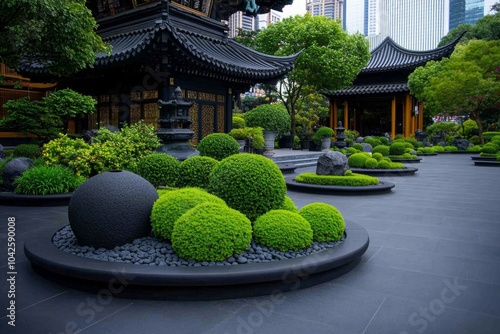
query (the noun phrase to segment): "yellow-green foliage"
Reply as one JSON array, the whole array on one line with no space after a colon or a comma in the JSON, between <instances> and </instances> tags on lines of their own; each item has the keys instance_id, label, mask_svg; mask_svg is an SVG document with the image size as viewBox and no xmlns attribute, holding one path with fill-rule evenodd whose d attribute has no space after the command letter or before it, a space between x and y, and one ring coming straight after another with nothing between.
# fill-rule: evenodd
<instances>
[{"instance_id":1,"label":"yellow-green foliage","mask_svg":"<svg viewBox=\"0 0 500 334\"><path fill-rule=\"evenodd\" d=\"M179 166L180 162L172 156L162 153L152 153L152 154L142 157L137 164L135 172L150 182L154 187L164 186L168 186L170 187L175 186L179 178Z\"/></svg>"},{"instance_id":2,"label":"yellow-green foliage","mask_svg":"<svg viewBox=\"0 0 500 334\"><path fill-rule=\"evenodd\" d=\"M376 169L378 166L378 161L374 158L369 158L365 161L364 168L371 169Z\"/></svg>"},{"instance_id":3,"label":"yellow-green foliage","mask_svg":"<svg viewBox=\"0 0 500 334\"><path fill-rule=\"evenodd\" d=\"M295 178L295 181L302 183L315 184L320 185L343 186L360 186L379 185L379 180L375 177L354 173L351 175L338 176L326 175L318 175L315 173L302 173Z\"/></svg>"},{"instance_id":4,"label":"yellow-green foliage","mask_svg":"<svg viewBox=\"0 0 500 334\"><path fill-rule=\"evenodd\" d=\"M383 155L384 156L388 156L390 152L390 147L388 146L383 145L379 145L375 147L374 147L372 151L372 153L379 153Z\"/></svg>"},{"instance_id":5,"label":"yellow-green foliage","mask_svg":"<svg viewBox=\"0 0 500 334\"><path fill-rule=\"evenodd\" d=\"M397 141L393 143L392 144L390 147L390 155L399 156L404 154L405 152L406 145L407 143L403 141L397 142Z\"/></svg>"},{"instance_id":6,"label":"yellow-green foliage","mask_svg":"<svg viewBox=\"0 0 500 334\"><path fill-rule=\"evenodd\" d=\"M289 196L285 196L285 198L282 206L281 209L289 211L298 213L299 210L298 209L293 201Z\"/></svg>"},{"instance_id":7,"label":"yellow-green foliage","mask_svg":"<svg viewBox=\"0 0 500 334\"><path fill-rule=\"evenodd\" d=\"M261 216L255 222L253 228L253 235L256 242L268 247L271 247L277 250L285 252L289 250L297 250L310 246L313 240L313 232L308 221L299 214L285 210L272 210Z\"/></svg>"},{"instance_id":8,"label":"yellow-green foliage","mask_svg":"<svg viewBox=\"0 0 500 334\"><path fill-rule=\"evenodd\" d=\"M224 159L213 170L209 177L209 183L207 188L209 192L225 200L228 206L243 213L252 221L261 215L273 209L278 209L282 207L287 190L285 181L282 173L278 166L271 160L260 155L247 153L241 153Z\"/></svg>"},{"instance_id":9,"label":"yellow-green foliage","mask_svg":"<svg viewBox=\"0 0 500 334\"><path fill-rule=\"evenodd\" d=\"M366 160L370 157L370 155L365 153L356 153L349 156L348 161L349 166L352 168L364 168Z\"/></svg>"},{"instance_id":10,"label":"yellow-green foliage","mask_svg":"<svg viewBox=\"0 0 500 334\"><path fill-rule=\"evenodd\" d=\"M180 187L192 187L207 188L209 180L209 176L211 172L219 163L219 161L213 158L206 156L192 156L181 162L179 168L179 179L177 183Z\"/></svg>"},{"instance_id":11,"label":"yellow-green foliage","mask_svg":"<svg viewBox=\"0 0 500 334\"><path fill-rule=\"evenodd\" d=\"M343 217L339 210L333 206L326 203L316 202L308 204L299 210L299 214L309 222L313 231L313 238L315 241L322 242L335 241L340 239L344 235L345 227L345 222Z\"/></svg>"},{"instance_id":12,"label":"yellow-green foliage","mask_svg":"<svg viewBox=\"0 0 500 334\"><path fill-rule=\"evenodd\" d=\"M241 128L245 127L245 119L242 117L237 116L233 116L232 119L232 128L235 129Z\"/></svg>"},{"instance_id":13,"label":"yellow-green foliage","mask_svg":"<svg viewBox=\"0 0 500 334\"><path fill-rule=\"evenodd\" d=\"M199 151L201 156L208 156L220 161L221 160L232 155L239 153L240 147L236 139L225 133L212 133L203 138L199 143L197 147Z\"/></svg>"},{"instance_id":14,"label":"yellow-green foliage","mask_svg":"<svg viewBox=\"0 0 500 334\"><path fill-rule=\"evenodd\" d=\"M437 145L432 147L433 148L435 152L444 152L444 147L440 145Z\"/></svg>"},{"instance_id":15,"label":"yellow-green foliage","mask_svg":"<svg viewBox=\"0 0 500 334\"><path fill-rule=\"evenodd\" d=\"M173 190L162 194L155 202L152 209L151 218L152 226L155 236L165 239L170 239L175 221L190 209L201 203L210 202L219 204L225 206L225 202L221 199L201 189L195 188L181 188L183 189Z\"/></svg>"},{"instance_id":16,"label":"yellow-green foliage","mask_svg":"<svg viewBox=\"0 0 500 334\"><path fill-rule=\"evenodd\" d=\"M224 205L206 202L195 206L180 217L175 223L172 234L172 247L179 256L187 260L206 261L222 261L234 254L240 253L246 250L250 245L252 237L252 227L249 219L239 212Z\"/></svg>"}]
</instances>

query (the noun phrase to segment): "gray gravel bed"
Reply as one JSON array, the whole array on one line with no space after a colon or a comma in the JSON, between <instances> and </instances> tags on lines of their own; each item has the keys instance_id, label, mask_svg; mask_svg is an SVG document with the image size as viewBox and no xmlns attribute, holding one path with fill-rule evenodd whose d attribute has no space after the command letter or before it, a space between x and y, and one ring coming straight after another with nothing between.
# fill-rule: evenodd
<instances>
[{"instance_id":1,"label":"gray gravel bed","mask_svg":"<svg viewBox=\"0 0 500 334\"><path fill-rule=\"evenodd\" d=\"M305 256L320 252L333 247L343 242L345 235L341 240L333 242L314 242L310 247L296 251L281 252L265 246L256 243L252 240L251 244L247 250L239 254L235 254L224 261L218 262L209 261L199 262L192 260L186 260L179 257L173 249L170 242L160 240L154 237L147 237L136 239L130 243L110 249L100 248L96 249L93 247L79 245L69 225L55 233L52 241L57 248L67 253L82 257L105 261L130 263L138 265L165 266L175 266L179 267L198 266L215 266L236 265L248 263L259 263L283 260Z\"/></svg>"}]
</instances>

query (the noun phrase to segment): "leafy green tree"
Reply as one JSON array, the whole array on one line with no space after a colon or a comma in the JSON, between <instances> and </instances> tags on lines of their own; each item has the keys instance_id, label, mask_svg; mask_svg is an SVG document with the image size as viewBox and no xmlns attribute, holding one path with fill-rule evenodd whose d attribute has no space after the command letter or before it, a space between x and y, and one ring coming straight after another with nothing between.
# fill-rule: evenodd
<instances>
[{"instance_id":1,"label":"leafy green tree","mask_svg":"<svg viewBox=\"0 0 500 334\"><path fill-rule=\"evenodd\" d=\"M370 57L367 40L360 34L350 35L344 31L338 22L322 16L313 16L307 15L286 18L282 21L272 25L258 33L252 42L255 49L262 52L279 56L286 56L301 52L295 63L295 68L280 80L275 88L278 97L285 105L292 119L292 131L295 135L295 116L299 110L299 101L311 93L323 90L337 90L351 85L356 76L367 63Z\"/></svg>"},{"instance_id":2,"label":"leafy green tree","mask_svg":"<svg viewBox=\"0 0 500 334\"><path fill-rule=\"evenodd\" d=\"M458 45L451 57L440 64L430 62L425 67L417 69L409 78L409 85L419 100L425 101L426 109L436 114L440 112L446 115L467 116L476 121L478 125L478 134L481 143L484 143L482 125L482 114L500 109L499 97L500 93L500 40L487 41L483 40L472 40L464 45Z\"/></svg>"},{"instance_id":3,"label":"leafy green tree","mask_svg":"<svg viewBox=\"0 0 500 334\"><path fill-rule=\"evenodd\" d=\"M0 61L15 70L23 60L46 66L50 74L64 76L93 65L96 58L96 52L109 52L109 48L96 33L97 25L90 11L85 5L86 0L1 0L0 5Z\"/></svg>"}]
</instances>

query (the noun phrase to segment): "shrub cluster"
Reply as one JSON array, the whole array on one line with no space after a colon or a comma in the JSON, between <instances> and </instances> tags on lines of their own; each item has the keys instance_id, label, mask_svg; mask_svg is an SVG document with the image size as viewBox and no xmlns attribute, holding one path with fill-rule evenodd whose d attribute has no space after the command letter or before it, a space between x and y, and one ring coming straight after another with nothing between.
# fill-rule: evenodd
<instances>
[{"instance_id":1,"label":"shrub cluster","mask_svg":"<svg viewBox=\"0 0 500 334\"><path fill-rule=\"evenodd\" d=\"M390 147L388 146L383 145L379 145L375 147L374 147L372 151L372 153L379 153L383 155L384 156L388 156L390 153Z\"/></svg>"},{"instance_id":2,"label":"shrub cluster","mask_svg":"<svg viewBox=\"0 0 500 334\"><path fill-rule=\"evenodd\" d=\"M351 168L364 168L366 160L370 157L368 154L364 153L357 153L350 155L348 159L348 163Z\"/></svg>"},{"instance_id":3,"label":"shrub cluster","mask_svg":"<svg viewBox=\"0 0 500 334\"><path fill-rule=\"evenodd\" d=\"M322 242L335 241L340 239L344 235L345 227L345 222L343 217L339 210L333 206L326 203L316 202L305 205L298 213L309 222L313 231L313 238L315 241Z\"/></svg>"},{"instance_id":4,"label":"shrub cluster","mask_svg":"<svg viewBox=\"0 0 500 334\"><path fill-rule=\"evenodd\" d=\"M295 179L297 182L320 185L351 186L360 186L379 185L379 180L375 177L354 173L350 175L346 172L344 176L318 175L315 173L303 173L298 175Z\"/></svg>"},{"instance_id":5,"label":"shrub cluster","mask_svg":"<svg viewBox=\"0 0 500 334\"><path fill-rule=\"evenodd\" d=\"M272 210L256 219L253 228L253 235L256 242L283 252L290 250L297 250L310 246L313 240L313 231L309 222L298 213L285 210Z\"/></svg>"},{"instance_id":6,"label":"shrub cluster","mask_svg":"<svg viewBox=\"0 0 500 334\"><path fill-rule=\"evenodd\" d=\"M228 157L221 161L219 165L215 167L209 177L209 183L207 189L211 193L221 198L226 202L228 206L243 213L252 221L261 215L273 209L278 209L282 207L285 195L287 190L285 181L280 169L274 162L269 159L259 155L247 153L243 153Z\"/></svg>"},{"instance_id":7,"label":"shrub cluster","mask_svg":"<svg viewBox=\"0 0 500 334\"><path fill-rule=\"evenodd\" d=\"M455 146L447 145L449 146L445 146L444 149L444 151L449 152L459 151L457 150L459 149Z\"/></svg>"},{"instance_id":8,"label":"shrub cluster","mask_svg":"<svg viewBox=\"0 0 500 334\"><path fill-rule=\"evenodd\" d=\"M53 166L42 166L32 167L28 169L20 176L16 180L14 184L14 191L19 194L32 195L38 195L61 194L72 192L86 180L82 177L76 176L72 171L65 167L58 165Z\"/></svg>"},{"instance_id":9,"label":"shrub cluster","mask_svg":"<svg viewBox=\"0 0 500 334\"><path fill-rule=\"evenodd\" d=\"M41 157L41 150L39 146L35 144L20 144L14 148L13 155L15 157L25 157L34 160L40 157Z\"/></svg>"},{"instance_id":10,"label":"shrub cluster","mask_svg":"<svg viewBox=\"0 0 500 334\"><path fill-rule=\"evenodd\" d=\"M281 209L289 211L298 213L299 211L292 199L288 196L285 196L285 198L282 206Z\"/></svg>"},{"instance_id":11,"label":"shrub cluster","mask_svg":"<svg viewBox=\"0 0 500 334\"><path fill-rule=\"evenodd\" d=\"M206 261L222 261L236 253L244 251L249 247L252 237L252 228L250 220L241 213L224 205L213 203L201 203L188 211L177 220L174 225L172 235L172 247L179 256L187 260Z\"/></svg>"},{"instance_id":12,"label":"shrub cluster","mask_svg":"<svg viewBox=\"0 0 500 334\"><path fill-rule=\"evenodd\" d=\"M152 153L152 154L142 157L139 161L134 171L147 180L155 187L163 186L174 187L179 178L179 161L172 156L162 153Z\"/></svg>"},{"instance_id":13,"label":"shrub cluster","mask_svg":"<svg viewBox=\"0 0 500 334\"><path fill-rule=\"evenodd\" d=\"M215 159L220 161L221 160L232 155L239 153L240 149L238 142L234 138L227 134L223 133L212 133L203 138L198 144L197 148L201 156L207 156Z\"/></svg>"},{"instance_id":14,"label":"shrub cluster","mask_svg":"<svg viewBox=\"0 0 500 334\"><path fill-rule=\"evenodd\" d=\"M183 189L173 190L163 193L154 203L151 214L151 218L152 226L155 236L165 239L171 239L171 236L174 224L184 213L201 203L210 202L225 206L225 202L221 199L201 189L195 188L181 188Z\"/></svg>"},{"instance_id":15,"label":"shrub cluster","mask_svg":"<svg viewBox=\"0 0 500 334\"><path fill-rule=\"evenodd\" d=\"M406 143L403 141L404 142L398 141L396 141L391 144L389 152L390 152L390 155L397 156L403 155L405 152L406 147Z\"/></svg>"},{"instance_id":16,"label":"shrub cluster","mask_svg":"<svg viewBox=\"0 0 500 334\"><path fill-rule=\"evenodd\" d=\"M207 188L209 180L209 176L212 171L219 163L219 161L213 158L206 156L192 156L181 162L179 166L179 179L176 185L180 187L190 187Z\"/></svg>"},{"instance_id":17,"label":"shrub cluster","mask_svg":"<svg viewBox=\"0 0 500 334\"><path fill-rule=\"evenodd\" d=\"M491 142L484 145L481 150L481 153L491 154L495 154L499 151L499 147L495 144Z\"/></svg>"},{"instance_id":18,"label":"shrub cluster","mask_svg":"<svg viewBox=\"0 0 500 334\"><path fill-rule=\"evenodd\" d=\"M364 138L363 142L366 143L370 144L372 147L373 148L378 147L376 146L382 145L382 141L380 139L372 137L367 137L365 138Z\"/></svg>"}]
</instances>

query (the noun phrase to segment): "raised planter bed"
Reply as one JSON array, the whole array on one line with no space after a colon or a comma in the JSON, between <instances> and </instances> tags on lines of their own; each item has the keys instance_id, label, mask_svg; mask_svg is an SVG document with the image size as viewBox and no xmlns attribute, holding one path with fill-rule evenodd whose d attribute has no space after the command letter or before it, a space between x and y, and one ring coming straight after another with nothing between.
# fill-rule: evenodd
<instances>
[{"instance_id":1,"label":"raised planter bed","mask_svg":"<svg viewBox=\"0 0 500 334\"><path fill-rule=\"evenodd\" d=\"M355 168L351 168L352 172L362 174L373 176L403 176L414 175L417 170L418 172L418 169L413 167L406 167L403 169L377 169Z\"/></svg>"},{"instance_id":2,"label":"raised planter bed","mask_svg":"<svg viewBox=\"0 0 500 334\"><path fill-rule=\"evenodd\" d=\"M390 159L394 162L409 163L420 163L422 159L423 158L418 157L414 159L402 159L392 158Z\"/></svg>"},{"instance_id":3,"label":"raised planter bed","mask_svg":"<svg viewBox=\"0 0 500 334\"><path fill-rule=\"evenodd\" d=\"M478 156L475 156L471 157L472 160L477 161L496 161L496 157L488 157Z\"/></svg>"},{"instance_id":4,"label":"raised planter bed","mask_svg":"<svg viewBox=\"0 0 500 334\"><path fill-rule=\"evenodd\" d=\"M500 161L474 161L474 164L477 166L481 166L496 167L500 167Z\"/></svg>"},{"instance_id":5,"label":"raised planter bed","mask_svg":"<svg viewBox=\"0 0 500 334\"><path fill-rule=\"evenodd\" d=\"M362 186L349 187L347 186L337 186L319 185L304 183L302 183L295 181L295 176L288 176L284 178L288 189L291 190L310 193L328 194L351 195L370 195L387 193L391 192L395 185L394 183L381 181L378 185Z\"/></svg>"}]
</instances>

